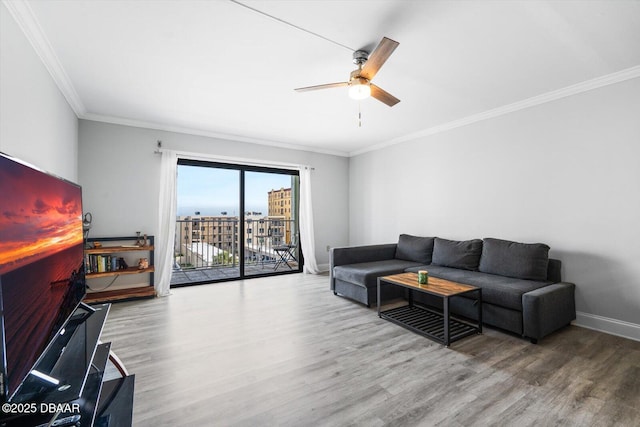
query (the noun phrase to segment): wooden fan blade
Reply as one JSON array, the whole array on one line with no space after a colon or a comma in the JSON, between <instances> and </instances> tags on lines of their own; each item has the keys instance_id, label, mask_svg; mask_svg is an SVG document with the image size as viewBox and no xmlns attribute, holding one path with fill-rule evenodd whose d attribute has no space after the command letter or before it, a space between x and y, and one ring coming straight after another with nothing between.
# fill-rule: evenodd
<instances>
[{"instance_id":1,"label":"wooden fan blade","mask_svg":"<svg viewBox=\"0 0 640 427\"><path fill-rule=\"evenodd\" d=\"M400 100L395 97L378 86L371 84L371 96L376 99L382 102L391 107L400 102Z\"/></svg>"},{"instance_id":2,"label":"wooden fan blade","mask_svg":"<svg viewBox=\"0 0 640 427\"><path fill-rule=\"evenodd\" d=\"M362 69L360 75L365 78L372 80L382 66L394 51L398 47L399 43L386 37L384 37L369 57Z\"/></svg>"},{"instance_id":3,"label":"wooden fan blade","mask_svg":"<svg viewBox=\"0 0 640 427\"><path fill-rule=\"evenodd\" d=\"M348 86L348 82L338 82L340 83L335 83L319 85L312 86L293 89L298 92L303 92L316 90L334 88L339 87Z\"/></svg>"}]
</instances>

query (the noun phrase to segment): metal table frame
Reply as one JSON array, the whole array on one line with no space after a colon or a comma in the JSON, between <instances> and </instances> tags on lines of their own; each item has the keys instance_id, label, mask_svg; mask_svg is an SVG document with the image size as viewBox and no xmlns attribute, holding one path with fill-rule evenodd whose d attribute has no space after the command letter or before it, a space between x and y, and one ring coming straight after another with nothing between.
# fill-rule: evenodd
<instances>
[{"instance_id":1,"label":"metal table frame","mask_svg":"<svg viewBox=\"0 0 640 427\"><path fill-rule=\"evenodd\" d=\"M417 285L409 286L392 280L393 275L377 278L377 309L379 317L390 321L435 341L447 347L453 342L474 334L482 334L482 289L468 285L471 289L453 294L447 295L429 290L428 285L424 286ZM454 296L469 295L476 294L476 301L478 317L478 322L473 324L461 319L450 317L450 298ZM404 287L409 292L407 305L383 311L381 309L381 283ZM441 298L443 302L443 313L433 309L414 304L413 297L413 291L426 293Z\"/></svg>"}]
</instances>

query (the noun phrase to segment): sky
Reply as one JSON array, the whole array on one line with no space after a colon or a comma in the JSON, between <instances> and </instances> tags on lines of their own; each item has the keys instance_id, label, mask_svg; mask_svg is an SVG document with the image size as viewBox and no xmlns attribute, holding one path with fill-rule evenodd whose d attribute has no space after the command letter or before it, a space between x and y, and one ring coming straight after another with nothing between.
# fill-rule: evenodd
<instances>
[{"instance_id":1,"label":"sky","mask_svg":"<svg viewBox=\"0 0 640 427\"><path fill-rule=\"evenodd\" d=\"M201 215L216 216L226 211L229 216L239 216L239 187L240 171L235 170L206 167L178 165L177 194L177 216L195 215L199 211ZM291 175L256 172L245 172L245 211L261 212L264 216L268 214L268 191L291 187Z\"/></svg>"},{"instance_id":2,"label":"sky","mask_svg":"<svg viewBox=\"0 0 640 427\"><path fill-rule=\"evenodd\" d=\"M4 273L72 246L83 243L81 191L80 187L0 156L0 274Z\"/></svg>"}]
</instances>

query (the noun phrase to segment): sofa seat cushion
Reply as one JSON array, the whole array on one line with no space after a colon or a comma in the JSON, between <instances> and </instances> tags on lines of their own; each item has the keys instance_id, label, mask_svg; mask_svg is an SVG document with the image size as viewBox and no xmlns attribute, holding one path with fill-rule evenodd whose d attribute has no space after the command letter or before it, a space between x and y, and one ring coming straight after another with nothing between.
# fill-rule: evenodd
<instances>
[{"instance_id":1,"label":"sofa seat cushion","mask_svg":"<svg viewBox=\"0 0 640 427\"><path fill-rule=\"evenodd\" d=\"M333 267L333 278L369 288L377 286L377 278L382 276L401 273L408 268L420 266L420 263L396 259L382 261L368 262L345 265L337 266Z\"/></svg>"},{"instance_id":2,"label":"sofa seat cushion","mask_svg":"<svg viewBox=\"0 0 640 427\"><path fill-rule=\"evenodd\" d=\"M431 264L426 266L412 267L405 271L416 272L421 269L427 270L430 276L436 277L460 283L481 287L483 303L488 303L515 310L522 311L522 295L533 290L548 286L552 282L544 281L525 280L484 273L439 266Z\"/></svg>"}]
</instances>

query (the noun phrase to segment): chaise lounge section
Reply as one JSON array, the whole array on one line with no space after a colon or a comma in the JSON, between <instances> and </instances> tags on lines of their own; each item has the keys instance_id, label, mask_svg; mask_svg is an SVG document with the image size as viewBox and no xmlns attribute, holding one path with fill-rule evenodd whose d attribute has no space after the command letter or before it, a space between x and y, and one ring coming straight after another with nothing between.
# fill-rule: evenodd
<instances>
[{"instance_id":1,"label":"chaise lounge section","mask_svg":"<svg viewBox=\"0 0 640 427\"><path fill-rule=\"evenodd\" d=\"M430 276L481 287L483 294L483 323L527 337L533 342L569 324L575 317L575 284L561 281L561 261L548 258L549 247L543 243L529 244L491 238L457 241L431 237L421 237L402 234L397 244L386 244L336 248L332 249L330 274L331 288L335 294L349 298L369 306L376 303L376 286L378 277L410 271L428 270ZM451 309L454 314L475 320L477 311L471 298L457 297L451 300ZM404 297L404 289L388 285L381 288L381 300ZM417 302L441 309L441 301L424 294L414 296Z\"/></svg>"}]
</instances>

